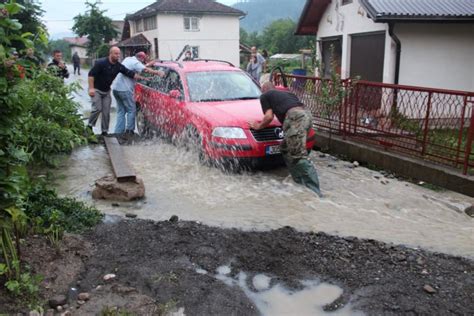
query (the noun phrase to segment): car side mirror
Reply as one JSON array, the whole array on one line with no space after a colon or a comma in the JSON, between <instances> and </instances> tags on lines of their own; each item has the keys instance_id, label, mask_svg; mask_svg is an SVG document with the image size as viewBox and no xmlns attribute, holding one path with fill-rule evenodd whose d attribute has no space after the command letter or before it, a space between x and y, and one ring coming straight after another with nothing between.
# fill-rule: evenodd
<instances>
[{"instance_id":1,"label":"car side mirror","mask_svg":"<svg viewBox=\"0 0 474 316\"><path fill-rule=\"evenodd\" d=\"M180 99L181 97L181 92L178 90L172 90L169 92L169 96L172 98L176 99Z\"/></svg>"}]
</instances>

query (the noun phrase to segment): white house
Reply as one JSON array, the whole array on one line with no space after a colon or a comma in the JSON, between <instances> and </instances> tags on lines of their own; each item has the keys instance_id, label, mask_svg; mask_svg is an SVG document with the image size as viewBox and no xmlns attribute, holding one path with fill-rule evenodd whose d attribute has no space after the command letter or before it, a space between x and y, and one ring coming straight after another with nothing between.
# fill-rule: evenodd
<instances>
[{"instance_id":1,"label":"white house","mask_svg":"<svg viewBox=\"0 0 474 316\"><path fill-rule=\"evenodd\" d=\"M130 37L117 45L130 53L139 48L147 48L153 57L165 60L170 59L175 59L182 53L185 46L189 46L194 58L204 58L225 60L239 66L239 37L240 17L246 15L241 11L211 0L159 0L154 3L126 17L130 31Z\"/></svg>"},{"instance_id":2,"label":"white house","mask_svg":"<svg viewBox=\"0 0 474 316\"><path fill-rule=\"evenodd\" d=\"M81 60L81 63L86 63L88 59L87 50L87 45L89 41L87 37L66 37L62 39L67 42L68 42L71 50L71 56L75 53L77 52Z\"/></svg>"},{"instance_id":3,"label":"white house","mask_svg":"<svg viewBox=\"0 0 474 316\"><path fill-rule=\"evenodd\" d=\"M371 81L457 90L474 91L474 0L307 0L299 21L296 35L316 35L318 44L318 53L325 65L329 64L331 47L335 50L333 55L339 64L342 78L359 76L363 79Z\"/></svg>"}]
</instances>

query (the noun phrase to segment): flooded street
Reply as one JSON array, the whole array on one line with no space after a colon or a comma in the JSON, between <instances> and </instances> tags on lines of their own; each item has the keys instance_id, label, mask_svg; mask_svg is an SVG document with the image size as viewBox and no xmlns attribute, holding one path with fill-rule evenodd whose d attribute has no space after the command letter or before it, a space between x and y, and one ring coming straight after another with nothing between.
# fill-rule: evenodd
<instances>
[{"instance_id":1,"label":"flooded street","mask_svg":"<svg viewBox=\"0 0 474 316\"><path fill-rule=\"evenodd\" d=\"M93 201L91 197L94 181L112 172L105 148L99 145L77 149L57 172L57 187L61 194L72 195L97 206L102 212L123 216L127 213L134 213L141 219L166 220L175 215L184 220L190 220L213 226L249 230L267 230L290 226L301 231L321 231L342 236L352 236L367 238L474 258L474 220L464 213L464 209L473 203L474 199L449 191L438 192L426 189L411 183L384 176L380 172L361 167L354 168L351 163L313 151L311 157L317 167L324 196L321 200L313 193L304 187L294 183L285 168L266 171L239 173L225 173L215 168L201 165L195 155L160 139L123 146L126 157L145 184L146 196L145 200L127 203L120 202L118 207L110 201ZM77 98L86 111L91 108L85 95ZM113 117L110 131L115 123Z\"/></svg>"}]
</instances>

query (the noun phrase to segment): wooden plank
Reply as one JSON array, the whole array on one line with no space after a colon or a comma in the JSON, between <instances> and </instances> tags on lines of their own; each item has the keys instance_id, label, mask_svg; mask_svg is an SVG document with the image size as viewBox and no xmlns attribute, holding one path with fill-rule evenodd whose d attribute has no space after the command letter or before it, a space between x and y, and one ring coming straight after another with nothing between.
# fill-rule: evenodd
<instances>
[{"instance_id":1,"label":"wooden plank","mask_svg":"<svg viewBox=\"0 0 474 316\"><path fill-rule=\"evenodd\" d=\"M104 139L113 169L118 182L133 182L136 180L136 176L135 172L127 162L124 156L122 149L120 145L115 137L104 137Z\"/></svg>"}]
</instances>

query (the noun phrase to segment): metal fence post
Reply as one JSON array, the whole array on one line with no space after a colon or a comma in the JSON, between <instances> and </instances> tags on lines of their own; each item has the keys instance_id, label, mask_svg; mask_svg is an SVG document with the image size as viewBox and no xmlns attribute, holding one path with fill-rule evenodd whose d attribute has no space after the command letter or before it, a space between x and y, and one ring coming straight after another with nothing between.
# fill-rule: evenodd
<instances>
[{"instance_id":1,"label":"metal fence post","mask_svg":"<svg viewBox=\"0 0 474 316\"><path fill-rule=\"evenodd\" d=\"M471 107L471 116L469 130L468 132L466 146L465 151L465 155L463 173L465 175L467 174L470 158L472 148L472 144L474 137L474 107Z\"/></svg>"},{"instance_id":2,"label":"metal fence post","mask_svg":"<svg viewBox=\"0 0 474 316\"><path fill-rule=\"evenodd\" d=\"M360 83L357 83L355 87L356 93L355 93L354 112L354 135L356 134L357 130L357 123L358 119L357 117L358 113L359 97ZM352 105L351 108L351 113L350 117L352 114ZM351 118L352 117L348 118L351 119Z\"/></svg>"},{"instance_id":3,"label":"metal fence post","mask_svg":"<svg viewBox=\"0 0 474 316\"><path fill-rule=\"evenodd\" d=\"M346 128L345 123L343 118L345 115L345 111L347 100L347 81L345 80L341 80L342 82L342 86L345 92L344 95L344 97L340 105L339 106L339 132L342 132L343 139L345 139L345 132Z\"/></svg>"},{"instance_id":4,"label":"metal fence post","mask_svg":"<svg viewBox=\"0 0 474 316\"><path fill-rule=\"evenodd\" d=\"M421 155L424 156L426 151L426 146L428 134L429 124L428 125L431 108L431 102L432 92L429 92L428 99L427 108L424 125L423 141L422 146L422 150Z\"/></svg>"},{"instance_id":5,"label":"metal fence post","mask_svg":"<svg viewBox=\"0 0 474 316\"><path fill-rule=\"evenodd\" d=\"M465 113L467 105L467 94L464 98L463 107L461 113L461 121L460 128L458 136L458 142L456 152L456 156L455 167L457 168L459 163L460 163L459 159L462 141L463 135L464 123L465 117Z\"/></svg>"}]
</instances>

